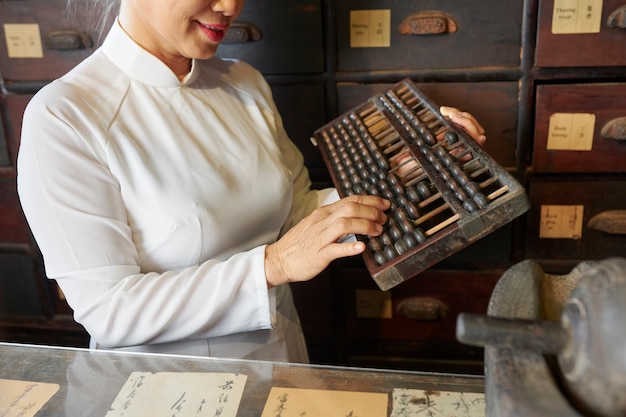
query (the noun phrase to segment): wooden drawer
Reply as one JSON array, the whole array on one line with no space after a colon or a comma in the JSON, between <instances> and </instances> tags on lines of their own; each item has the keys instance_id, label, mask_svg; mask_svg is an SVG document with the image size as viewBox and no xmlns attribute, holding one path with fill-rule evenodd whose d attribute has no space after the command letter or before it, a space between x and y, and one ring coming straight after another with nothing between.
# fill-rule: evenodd
<instances>
[{"instance_id":1,"label":"wooden drawer","mask_svg":"<svg viewBox=\"0 0 626 417\"><path fill-rule=\"evenodd\" d=\"M265 74L285 74L320 73L324 71L323 28L320 0L271 0L273 1L248 0L238 20L239 27L231 27L229 36L242 35L235 40L221 43L217 52L217 56L242 59L255 67ZM259 39L255 40L255 36L249 33L257 30Z\"/></svg>"},{"instance_id":2,"label":"wooden drawer","mask_svg":"<svg viewBox=\"0 0 626 417\"><path fill-rule=\"evenodd\" d=\"M275 101L281 115L287 133L302 152L305 160L305 164L309 170L312 181L323 180L329 181L329 177L320 152L310 141L311 134L326 122L325 107L325 96L323 84L314 85L298 84L296 85L273 85L272 90Z\"/></svg>"},{"instance_id":3,"label":"wooden drawer","mask_svg":"<svg viewBox=\"0 0 626 417\"><path fill-rule=\"evenodd\" d=\"M0 21L3 25L0 35L0 71L5 80L16 81L40 81L58 78L76 65L94 51L100 39L97 29L101 19L86 6L86 0L74 0L75 7L68 11L65 0L24 0L22 1L0 1ZM107 29L111 23L102 22Z\"/></svg>"},{"instance_id":4,"label":"wooden drawer","mask_svg":"<svg viewBox=\"0 0 626 417\"><path fill-rule=\"evenodd\" d=\"M626 83L607 84L541 85L537 87L535 132L532 164L535 172L626 172L626 133Z\"/></svg>"},{"instance_id":5,"label":"wooden drawer","mask_svg":"<svg viewBox=\"0 0 626 417\"><path fill-rule=\"evenodd\" d=\"M5 133L4 122L0 117L0 168L7 167L11 165L7 144L8 140Z\"/></svg>"},{"instance_id":6,"label":"wooden drawer","mask_svg":"<svg viewBox=\"0 0 626 417\"><path fill-rule=\"evenodd\" d=\"M603 259L613 256L623 256L626 252L626 234L618 234L601 231L599 226L592 226L602 212L604 216L615 210L626 210L626 200L624 196L626 181L621 180L597 178L585 180L579 178L574 180L560 179L536 179L530 182L529 192L532 206L528 216L528 226L526 244L526 258L544 260L566 260L574 264L582 260Z\"/></svg>"},{"instance_id":7,"label":"wooden drawer","mask_svg":"<svg viewBox=\"0 0 626 417\"><path fill-rule=\"evenodd\" d=\"M40 293L34 271L34 266L31 257L25 253L0 253L0 289L0 316L12 316L16 315L35 316L39 316L43 314L42 302L39 295Z\"/></svg>"},{"instance_id":8,"label":"wooden drawer","mask_svg":"<svg viewBox=\"0 0 626 417\"><path fill-rule=\"evenodd\" d=\"M337 3L337 29L338 67L340 71L418 69L517 67L520 63L521 31L523 0L496 1L478 0L460 3L452 0L425 0L417 2L410 2L399 0L342 0ZM421 32L423 27L433 34L401 34L401 26L406 19L420 22L411 26ZM424 12L429 12L425 18Z\"/></svg>"},{"instance_id":9,"label":"wooden drawer","mask_svg":"<svg viewBox=\"0 0 626 417\"><path fill-rule=\"evenodd\" d=\"M5 102L8 117L5 134L10 161L15 168L19 148L21 133L22 121L25 108L32 97L32 95L23 95L7 95Z\"/></svg>"},{"instance_id":10,"label":"wooden drawer","mask_svg":"<svg viewBox=\"0 0 626 417\"><path fill-rule=\"evenodd\" d=\"M604 0L598 3L602 5L601 9L588 9L586 2L578 2L580 8L568 6L564 7L556 0L541 0L539 6L537 40L535 56L535 65L541 67L583 67L622 66L626 65L626 55L623 48L626 43L626 28L611 27L609 21L612 14L621 7L626 7L623 0Z\"/></svg>"},{"instance_id":11,"label":"wooden drawer","mask_svg":"<svg viewBox=\"0 0 626 417\"><path fill-rule=\"evenodd\" d=\"M9 177L0 177L0 242L12 244L31 244L32 241L29 227L23 214L17 193L16 177L7 176Z\"/></svg>"},{"instance_id":12,"label":"wooden drawer","mask_svg":"<svg viewBox=\"0 0 626 417\"><path fill-rule=\"evenodd\" d=\"M515 157L518 103L518 87L516 82L477 82L473 83L428 83L416 84L418 88L438 104L456 107L462 110L471 112L480 122L486 130L487 140L484 149L500 164L505 167L514 167L516 163ZM340 114L354 108L373 95L387 90L394 84L339 84L337 88Z\"/></svg>"},{"instance_id":13,"label":"wooden drawer","mask_svg":"<svg viewBox=\"0 0 626 417\"><path fill-rule=\"evenodd\" d=\"M485 313L491 293L502 271L489 271L473 272L448 270L444 271L428 270L411 280L405 282L386 292L379 291L366 270L350 269L343 271L342 280L344 288L344 297L343 301L345 309L346 335L349 339L375 339L381 342L398 340L413 341L425 340L455 342L456 318L459 312Z\"/></svg>"}]
</instances>

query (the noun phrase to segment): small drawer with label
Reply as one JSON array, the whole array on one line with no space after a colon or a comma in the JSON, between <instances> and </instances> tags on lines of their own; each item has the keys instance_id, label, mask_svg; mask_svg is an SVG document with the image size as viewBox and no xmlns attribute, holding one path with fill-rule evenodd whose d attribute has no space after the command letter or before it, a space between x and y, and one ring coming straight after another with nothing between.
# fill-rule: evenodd
<instances>
[{"instance_id":1,"label":"small drawer with label","mask_svg":"<svg viewBox=\"0 0 626 417\"><path fill-rule=\"evenodd\" d=\"M275 0L269 1L248 0L236 23L231 26L224 41L220 45L217 51L217 56L228 58L236 58L247 62L265 74L289 74L320 73L324 71L323 29L321 4L320 0Z\"/></svg>"},{"instance_id":2,"label":"small drawer with label","mask_svg":"<svg viewBox=\"0 0 626 417\"><path fill-rule=\"evenodd\" d=\"M532 165L535 172L626 172L624 161L626 157L626 83L602 83L600 84L542 85L537 86L535 131L533 149Z\"/></svg>"},{"instance_id":3,"label":"small drawer with label","mask_svg":"<svg viewBox=\"0 0 626 417\"><path fill-rule=\"evenodd\" d=\"M59 78L93 52L103 39L113 21L113 14L104 20L85 0L76 0L69 9L65 0L25 0L23 1L0 1L0 72L5 80L16 81L44 81Z\"/></svg>"},{"instance_id":4,"label":"small drawer with label","mask_svg":"<svg viewBox=\"0 0 626 417\"><path fill-rule=\"evenodd\" d=\"M453 270L428 270L388 291L380 291L365 269L347 269L341 272L344 289L344 306L346 325L346 336L350 339L372 339L384 341L403 340L425 340L455 342L456 316L461 312L485 313L491 293L502 271L489 271L473 272Z\"/></svg>"},{"instance_id":5,"label":"small drawer with label","mask_svg":"<svg viewBox=\"0 0 626 417\"><path fill-rule=\"evenodd\" d=\"M578 262L585 260L597 260L617 256L623 256L626 252L626 201L624 197L626 181L609 178L594 178L586 180L550 179L532 179L529 189L532 208L528 215L528 222L525 257L531 259Z\"/></svg>"},{"instance_id":6,"label":"small drawer with label","mask_svg":"<svg viewBox=\"0 0 626 417\"><path fill-rule=\"evenodd\" d=\"M626 65L626 55L623 48L626 43L626 5L623 0L590 0L584 1L556 0L541 0L539 6L536 53L535 51L535 65L539 67L579 67L622 66Z\"/></svg>"},{"instance_id":7,"label":"small drawer with label","mask_svg":"<svg viewBox=\"0 0 626 417\"><path fill-rule=\"evenodd\" d=\"M397 0L342 0L337 3L337 26L338 70L344 71L398 70L415 68L426 69L442 69L500 67L518 67L520 62L523 4L521 0L460 2L449 0L424 0L417 2Z\"/></svg>"}]
</instances>

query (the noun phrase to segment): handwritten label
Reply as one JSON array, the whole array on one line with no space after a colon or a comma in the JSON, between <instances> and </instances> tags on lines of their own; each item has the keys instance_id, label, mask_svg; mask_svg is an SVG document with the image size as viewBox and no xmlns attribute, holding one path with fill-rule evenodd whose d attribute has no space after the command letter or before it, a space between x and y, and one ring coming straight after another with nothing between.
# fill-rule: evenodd
<instances>
[{"instance_id":1,"label":"handwritten label","mask_svg":"<svg viewBox=\"0 0 626 417\"><path fill-rule=\"evenodd\" d=\"M391 14L390 10L352 10L350 13L350 48L376 47L390 47L390 26Z\"/></svg>"},{"instance_id":2,"label":"handwritten label","mask_svg":"<svg viewBox=\"0 0 626 417\"><path fill-rule=\"evenodd\" d=\"M8 58L43 58L43 52L40 34L39 25L37 24L14 24L4 23L4 32L7 46Z\"/></svg>"},{"instance_id":3,"label":"handwritten label","mask_svg":"<svg viewBox=\"0 0 626 417\"><path fill-rule=\"evenodd\" d=\"M33 417L43 406L60 388L58 384L54 384L13 380L0 379L0 417Z\"/></svg>"},{"instance_id":4,"label":"handwritten label","mask_svg":"<svg viewBox=\"0 0 626 417\"><path fill-rule=\"evenodd\" d=\"M552 30L552 34L569 34L600 33L603 0L555 0L553 9Z\"/></svg>"},{"instance_id":5,"label":"handwritten label","mask_svg":"<svg viewBox=\"0 0 626 417\"><path fill-rule=\"evenodd\" d=\"M425 390L399 389L394 389L392 394L393 406L391 417L420 417L424 416L439 417L485 417L486 413L485 396L481 393L471 393Z\"/></svg>"},{"instance_id":6,"label":"handwritten label","mask_svg":"<svg viewBox=\"0 0 626 417\"><path fill-rule=\"evenodd\" d=\"M114 401L105 417L160 417L197 417L201 416L210 417L235 417L239 406L247 377L242 375L223 373L162 373L134 372L130 376Z\"/></svg>"},{"instance_id":7,"label":"handwritten label","mask_svg":"<svg viewBox=\"0 0 626 417\"><path fill-rule=\"evenodd\" d=\"M388 401L388 393L373 393L342 391L302 389L273 387L270 392L261 417L293 417L316 416L359 417L378 417L387 415Z\"/></svg>"},{"instance_id":8,"label":"handwritten label","mask_svg":"<svg viewBox=\"0 0 626 417\"><path fill-rule=\"evenodd\" d=\"M547 143L546 149L549 150L591 151L593 144L593 140L596 118L594 114L582 113L555 113L550 116Z\"/></svg>"},{"instance_id":9,"label":"handwritten label","mask_svg":"<svg viewBox=\"0 0 626 417\"><path fill-rule=\"evenodd\" d=\"M583 216L584 206L580 205L541 205L541 212L539 237L545 239L580 239L582 235Z\"/></svg>"},{"instance_id":10,"label":"handwritten label","mask_svg":"<svg viewBox=\"0 0 626 417\"><path fill-rule=\"evenodd\" d=\"M356 290L356 310L358 318L392 318L392 304L391 293L373 290Z\"/></svg>"}]
</instances>

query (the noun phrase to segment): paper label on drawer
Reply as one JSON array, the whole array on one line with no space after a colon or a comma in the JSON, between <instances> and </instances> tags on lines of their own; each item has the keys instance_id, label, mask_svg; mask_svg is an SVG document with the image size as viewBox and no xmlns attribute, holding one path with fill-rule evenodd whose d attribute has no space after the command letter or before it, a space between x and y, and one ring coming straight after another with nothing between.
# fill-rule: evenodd
<instances>
[{"instance_id":1,"label":"paper label on drawer","mask_svg":"<svg viewBox=\"0 0 626 417\"><path fill-rule=\"evenodd\" d=\"M356 312L358 318L392 318L392 307L391 292L383 292L375 290L356 290Z\"/></svg>"},{"instance_id":2,"label":"paper label on drawer","mask_svg":"<svg viewBox=\"0 0 626 417\"><path fill-rule=\"evenodd\" d=\"M39 24L12 24L4 23L4 32L7 45L8 58L43 58L43 52L39 27Z\"/></svg>"},{"instance_id":3,"label":"paper label on drawer","mask_svg":"<svg viewBox=\"0 0 626 417\"><path fill-rule=\"evenodd\" d=\"M541 205L541 215L539 237L546 239L579 239L582 237L583 215L584 206L580 205Z\"/></svg>"},{"instance_id":4,"label":"paper label on drawer","mask_svg":"<svg viewBox=\"0 0 626 417\"><path fill-rule=\"evenodd\" d=\"M585 113L555 113L550 116L549 124L547 146L547 150L589 151L592 149L596 115Z\"/></svg>"},{"instance_id":5,"label":"paper label on drawer","mask_svg":"<svg viewBox=\"0 0 626 417\"><path fill-rule=\"evenodd\" d=\"M391 13L390 10L352 10L350 13L350 48L371 47L390 47L390 17Z\"/></svg>"},{"instance_id":6,"label":"paper label on drawer","mask_svg":"<svg viewBox=\"0 0 626 417\"><path fill-rule=\"evenodd\" d=\"M554 5L552 23L552 34L569 34L600 33L603 0L555 0Z\"/></svg>"}]
</instances>

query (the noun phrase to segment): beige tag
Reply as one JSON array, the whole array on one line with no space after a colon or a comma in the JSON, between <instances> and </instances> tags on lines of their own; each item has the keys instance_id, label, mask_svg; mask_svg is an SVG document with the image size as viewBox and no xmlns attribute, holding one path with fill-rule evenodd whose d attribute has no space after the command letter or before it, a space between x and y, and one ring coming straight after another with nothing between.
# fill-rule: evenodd
<instances>
[{"instance_id":1,"label":"beige tag","mask_svg":"<svg viewBox=\"0 0 626 417\"><path fill-rule=\"evenodd\" d=\"M580 239L582 235L583 216L584 206L580 205L541 205L541 215L539 237L543 239Z\"/></svg>"},{"instance_id":2,"label":"beige tag","mask_svg":"<svg viewBox=\"0 0 626 417\"><path fill-rule=\"evenodd\" d=\"M603 4L602 0L555 0L553 9L552 30L552 34L569 34L600 33L602 9Z\"/></svg>"},{"instance_id":3,"label":"beige tag","mask_svg":"<svg viewBox=\"0 0 626 417\"><path fill-rule=\"evenodd\" d=\"M595 122L596 118L594 114L584 113L555 113L550 116L547 143L547 150L592 151Z\"/></svg>"},{"instance_id":4,"label":"beige tag","mask_svg":"<svg viewBox=\"0 0 626 417\"><path fill-rule=\"evenodd\" d=\"M352 10L350 13L350 48L373 47L390 47L390 30L391 10Z\"/></svg>"},{"instance_id":5,"label":"beige tag","mask_svg":"<svg viewBox=\"0 0 626 417\"><path fill-rule=\"evenodd\" d=\"M392 306L391 293L375 290L356 290L356 302L357 318L392 318Z\"/></svg>"},{"instance_id":6,"label":"beige tag","mask_svg":"<svg viewBox=\"0 0 626 417\"><path fill-rule=\"evenodd\" d=\"M4 23L4 30L7 46L8 56L10 58L43 58L43 52L39 26L38 24L12 24Z\"/></svg>"}]
</instances>

